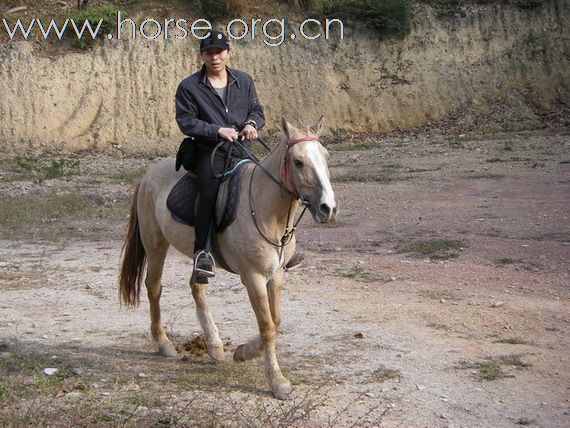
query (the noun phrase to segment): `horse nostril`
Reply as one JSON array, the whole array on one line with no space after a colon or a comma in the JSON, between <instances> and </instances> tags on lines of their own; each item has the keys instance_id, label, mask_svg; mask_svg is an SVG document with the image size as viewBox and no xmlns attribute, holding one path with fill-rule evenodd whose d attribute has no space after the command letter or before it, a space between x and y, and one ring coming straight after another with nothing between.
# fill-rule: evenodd
<instances>
[{"instance_id":1,"label":"horse nostril","mask_svg":"<svg viewBox=\"0 0 570 428\"><path fill-rule=\"evenodd\" d=\"M324 215L329 216L331 212L331 208L326 204L324 203L319 206L320 210Z\"/></svg>"}]
</instances>

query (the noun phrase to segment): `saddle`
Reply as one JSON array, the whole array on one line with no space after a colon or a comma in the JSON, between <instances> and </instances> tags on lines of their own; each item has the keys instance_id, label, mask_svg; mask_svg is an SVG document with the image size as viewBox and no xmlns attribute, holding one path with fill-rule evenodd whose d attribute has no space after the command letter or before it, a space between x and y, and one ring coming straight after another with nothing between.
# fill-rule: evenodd
<instances>
[{"instance_id":1,"label":"saddle","mask_svg":"<svg viewBox=\"0 0 570 428\"><path fill-rule=\"evenodd\" d=\"M239 204L239 186L241 177L246 170L253 165L250 161L241 161L236 164L233 169L229 171L225 174L225 178L220 185L217 198L215 212L215 229L216 233L220 233L235 221ZM172 189L167 198L167 207L171 212L173 219L179 223L191 226L195 226L195 221L198 198L199 198L196 179L190 174L185 174L175 185Z\"/></svg>"}]
</instances>

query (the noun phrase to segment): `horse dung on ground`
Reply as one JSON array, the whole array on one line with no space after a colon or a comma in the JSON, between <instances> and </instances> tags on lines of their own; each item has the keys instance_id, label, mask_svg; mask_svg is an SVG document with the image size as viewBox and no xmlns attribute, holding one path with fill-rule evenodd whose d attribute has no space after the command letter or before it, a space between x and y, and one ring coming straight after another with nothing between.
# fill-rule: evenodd
<instances>
[{"instance_id":1,"label":"horse dung on ground","mask_svg":"<svg viewBox=\"0 0 570 428\"><path fill-rule=\"evenodd\" d=\"M233 355L234 361L243 361L264 355L266 376L274 396L285 400L292 389L290 383L281 372L276 355L276 334L281 321L280 298L285 266L295 251L294 218L299 208L304 205L318 224L334 221L338 211L338 206L330 180L328 165L328 153L319 140L323 122L322 118L313 126L295 127L282 118L282 127L285 137L259 164L243 173L240 179L238 212L235 221L215 237L218 258L223 261L224 268L239 275L246 289L258 323L259 335L238 347ZM172 246L189 257L193 256L194 232L192 227L175 221L167 207L166 200L171 190L186 171L175 171L175 159L171 158L159 162L150 168L135 189L125 243L119 281L119 292L122 303L133 308L139 304L141 283L146 265L145 283L150 307L152 336L161 355L171 357L177 354L174 346L165 333L160 314L161 278L168 247ZM197 283L192 276L190 283L199 321L204 332L210 358L220 361L225 359L223 344L208 307L205 284Z\"/></svg>"}]
</instances>

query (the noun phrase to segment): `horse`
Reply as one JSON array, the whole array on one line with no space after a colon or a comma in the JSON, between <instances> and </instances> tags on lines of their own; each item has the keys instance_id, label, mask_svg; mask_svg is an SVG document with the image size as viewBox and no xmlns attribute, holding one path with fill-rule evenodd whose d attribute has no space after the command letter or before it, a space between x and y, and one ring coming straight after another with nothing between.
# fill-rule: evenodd
<instances>
[{"instance_id":1,"label":"horse","mask_svg":"<svg viewBox=\"0 0 570 428\"><path fill-rule=\"evenodd\" d=\"M257 320L259 335L236 348L233 357L235 361L240 362L264 355L266 377L273 394L277 399L286 399L292 390L290 383L281 372L276 355L276 333L281 322L280 297L286 264L295 251L294 221L296 213L304 204L317 224L333 222L338 212L338 205L330 180L327 151L319 140L325 117L321 117L317 124L297 128L282 117L281 127L285 137L283 142L276 145L263 160L247 170L240 178L238 211L234 222L215 237L226 269L238 274L246 289ZM123 250L119 281L119 294L121 303L129 307L139 306L141 282L146 264L145 284L150 305L151 333L159 354L166 357L175 357L177 352L162 326L160 310L161 280L165 258L170 245L188 257L193 258L194 229L174 220L165 203L170 191L186 171L175 171L174 159L170 158L161 161L150 168L135 188ZM225 359L223 344L209 309L206 297L206 284L199 283L193 274L190 283L198 318L205 336L209 356L218 362Z\"/></svg>"}]
</instances>

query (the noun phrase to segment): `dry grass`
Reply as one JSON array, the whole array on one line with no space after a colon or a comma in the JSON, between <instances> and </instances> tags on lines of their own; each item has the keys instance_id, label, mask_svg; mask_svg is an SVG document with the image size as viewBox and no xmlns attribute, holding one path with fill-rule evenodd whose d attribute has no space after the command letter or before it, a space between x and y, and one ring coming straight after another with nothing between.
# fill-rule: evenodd
<instances>
[{"instance_id":1,"label":"dry grass","mask_svg":"<svg viewBox=\"0 0 570 428\"><path fill-rule=\"evenodd\" d=\"M495 341L494 342L494 343L498 343L516 345L525 345L529 344L529 342L520 337L516 336L518 337L512 337L499 339Z\"/></svg>"},{"instance_id":2,"label":"dry grass","mask_svg":"<svg viewBox=\"0 0 570 428\"><path fill-rule=\"evenodd\" d=\"M369 283L383 281L381 277L374 273L366 270L362 266L356 265L348 269L340 270L337 272L343 277L357 280L362 282Z\"/></svg>"},{"instance_id":3,"label":"dry grass","mask_svg":"<svg viewBox=\"0 0 570 428\"><path fill-rule=\"evenodd\" d=\"M462 250L466 245L456 240L440 239L433 239L431 240L427 240L414 242L397 247L396 250L399 253L406 253L417 256L426 256L433 260L445 260L458 257L459 255L458 251Z\"/></svg>"},{"instance_id":4,"label":"dry grass","mask_svg":"<svg viewBox=\"0 0 570 428\"><path fill-rule=\"evenodd\" d=\"M491 381L507 377L514 377L514 375L505 373L503 369L505 366L518 369L525 369L531 366L529 363L525 363L522 359L523 355L519 354L510 354L508 355L500 356L486 359L482 361L473 362L461 361L459 363L455 368L464 370L467 369L475 369L473 373L478 380L485 381Z\"/></svg>"},{"instance_id":5,"label":"dry grass","mask_svg":"<svg viewBox=\"0 0 570 428\"><path fill-rule=\"evenodd\" d=\"M0 347L0 426L118 426L127 427L150 426L210 426L285 427L315 426L320 408L331 400L327 385L299 386L288 401L283 402L273 399L268 391L263 374L263 360L256 360L242 364L231 362L217 364L210 361L207 356L167 360L154 355L129 351L119 354L114 350L104 348L91 350L60 347L56 349L26 344L13 340L4 340ZM350 420L373 420L379 424L384 413L373 407L355 416L351 413ZM319 426L335 426L354 409L339 409L330 419L330 425L319 423ZM400 376L396 371L384 371L375 375L386 379ZM50 378L42 373L45 367L56 367L60 371ZM133 353L137 354L134 364Z\"/></svg>"}]
</instances>

